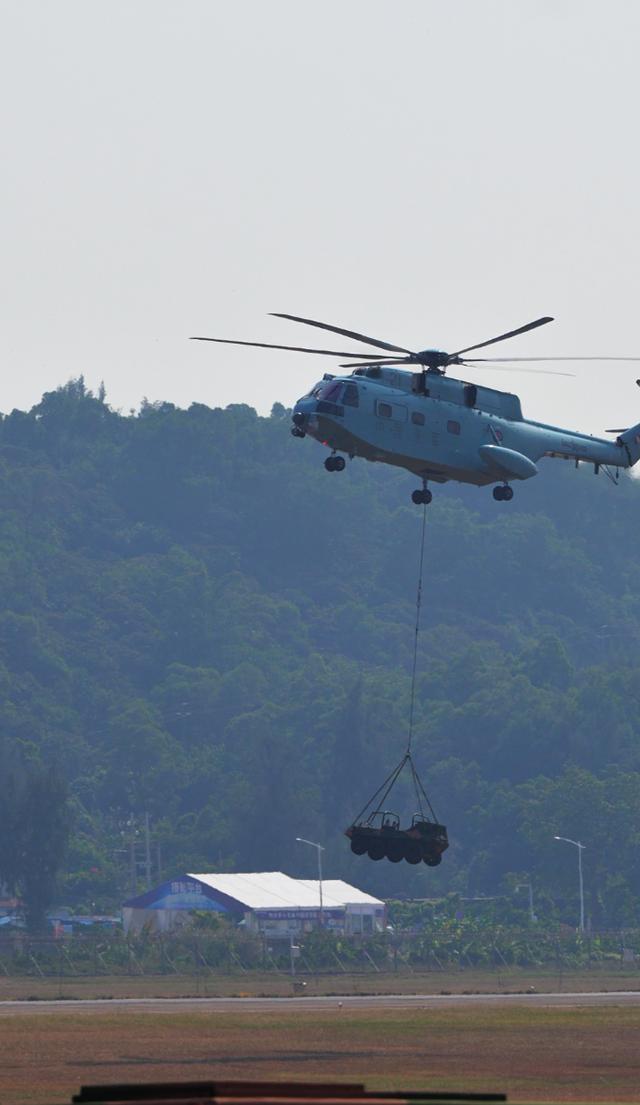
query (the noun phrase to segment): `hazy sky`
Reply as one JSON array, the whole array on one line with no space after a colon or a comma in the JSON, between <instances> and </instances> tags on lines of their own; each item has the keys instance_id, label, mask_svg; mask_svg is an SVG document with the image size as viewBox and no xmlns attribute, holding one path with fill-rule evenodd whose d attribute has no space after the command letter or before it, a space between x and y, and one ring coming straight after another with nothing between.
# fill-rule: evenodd
<instances>
[{"instance_id":1,"label":"hazy sky","mask_svg":"<svg viewBox=\"0 0 640 1105\"><path fill-rule=\"evenodd\" d=\"M0 347L3 365L0 410L31 406L44 392L83 372L91 387L104 378L110 403L125 410L147 398L218 405L246 401L266 413L275 399L289 405L333 363L317 357L188 343L190 333L315 345L314 332L266 315L281 310L355 328L411 348L458 348L548 313L558 321L495 352L639 354L639 93L640 3L627 0L207 0L0 0L0 110L2 119ZM483 372L482 382L520 393L526 415L596 432L640 419L639 366L583 366L574 380Z\"/></svg>"}]
</instances>

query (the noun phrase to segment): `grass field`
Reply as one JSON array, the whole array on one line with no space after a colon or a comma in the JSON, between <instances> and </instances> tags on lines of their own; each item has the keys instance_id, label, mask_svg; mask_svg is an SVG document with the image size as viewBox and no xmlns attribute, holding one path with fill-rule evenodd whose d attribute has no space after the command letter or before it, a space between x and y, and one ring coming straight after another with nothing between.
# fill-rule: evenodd
<instances>
[{"instance_id":1,"label":"grass field","mask_svg":"<svg viewBox=\"0 0 640 1105\"><path fill-rule=\"evenodd\" d=\"M277 1078L362 1081L370 1088L503 1090L513 1102L640 1102L640 1007L559 1008L491 1007L420 1009L340 1009L337 1001L326 1010L225 1013L208 1011L155 1013L126 1010L86 1013L70 1009L64 998L292 995L293 987L290 976L252 972L248 974L74 977L0 978L0 999L32 998L37 1017L14 1011L0 1020L0 1105L49 1105L68 1101L82 1083L225 1078ZM639 971L597 966L588 971L563 973L542 969L469 970L449 972L307 976L305 994L478 993L621 991L640 989ZM38 1010L38 999L63 998L59 1013Z\"/></svg>"},{"instance_id":2,"label":"grass field","mask_svg":"<svg viewBox=\"0 0 640 1105\"><path fill-rule=\"evenodd\" d=\"M5 1016L0 1025L0 1101L5 1105L42 1105L68 1101L81 1084L100 1082L247 1078L363 1081L369 1089L382 1088L506 1091L513 1102L640 1102L640 1008L455 1008L412 1010L342 1010L337 1003L320 1012L226 1013L199 1012L147 1014L137 1012L75 1013Z\"/></svg>"}]
</instances>

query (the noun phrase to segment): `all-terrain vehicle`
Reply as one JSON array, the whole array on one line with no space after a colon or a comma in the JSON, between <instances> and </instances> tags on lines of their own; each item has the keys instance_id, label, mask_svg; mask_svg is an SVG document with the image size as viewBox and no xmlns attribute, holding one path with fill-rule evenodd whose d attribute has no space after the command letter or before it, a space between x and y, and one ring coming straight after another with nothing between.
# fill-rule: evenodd
<instances>
[{"instance_id":1,"label":"all-terrain vehicle","mask_svg":"<svg viewBox=\"0 0 640 1105\"><path fill-rule=\"evenodd\" d=\"M430 820L421 813L414 814L409 828L401 830L399 815L385 810L376 810L365 822L351 825L345 832L351 842L351 850L357 855L367 854L371 860L379 860L386 857L394 863L404 860L411 864L417 864L422 861L429 866L436 866L440 864L443 852L449 847L446 827Z\"/></svg>"}]
</instances>

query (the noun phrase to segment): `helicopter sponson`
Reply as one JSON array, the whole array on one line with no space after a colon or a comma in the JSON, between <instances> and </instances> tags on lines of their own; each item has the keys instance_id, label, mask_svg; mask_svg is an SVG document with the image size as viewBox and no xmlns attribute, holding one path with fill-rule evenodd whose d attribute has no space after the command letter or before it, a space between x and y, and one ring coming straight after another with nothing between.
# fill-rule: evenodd
<instances>
[{"instance_id":1,"label":"helicopter sponson","mask_svg":"<svg viewBox=\"0 0 640 1105\"><path fill-rule=\"evenodd\" d=\"M492 484L494 499L505 502L513 498L512 482L533 478L538 472L538 462L546 456L593 464L596 474L602 467L616 482L619 470L633 466L640 458L640 423L628 429L605 431L617 436L612 440L525 419L518 396L446 375L450 366L465 366L476 370L500 362L607 360L640 361L640 357L526 357L506 358L468 357L469 353L526 332L553 321L548 315L486 341L449 353L431 348L416 352L366 335L306 318L281 314L277 316L339 334L384 351L360 353L213 338L196 339L317 354L348 360L339 368L352 370L342 375L327 373L294 405L292 434L299 439L309 435L331 451L323 463L328 472L344 471L347 456L402 467L421 479L421 487L412 492L413 502L426 504L433 498L427 483L461 482L481 487Z\"/></svg>"}]
</instances>

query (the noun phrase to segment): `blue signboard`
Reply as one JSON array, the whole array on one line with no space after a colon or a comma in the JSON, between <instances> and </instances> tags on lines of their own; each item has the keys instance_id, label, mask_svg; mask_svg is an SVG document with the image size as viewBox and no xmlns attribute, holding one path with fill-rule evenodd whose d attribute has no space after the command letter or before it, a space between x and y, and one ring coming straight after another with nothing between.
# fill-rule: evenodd
<instances>
[{"instance_id":1,"label":"blue signboard","mask_svg":"<svg viewBox=\"0 0 640 1105\"><path fill-rule=\"evenodd\" d=\"M213 897L213 891L207 892L207 888L195 880L181 878L166 882L152 891L135 899L130 900L126 905L153 910L172 910L177 911L210 910L225 913L229 912L227 908Z\"/></svg>"}]
</instances>

